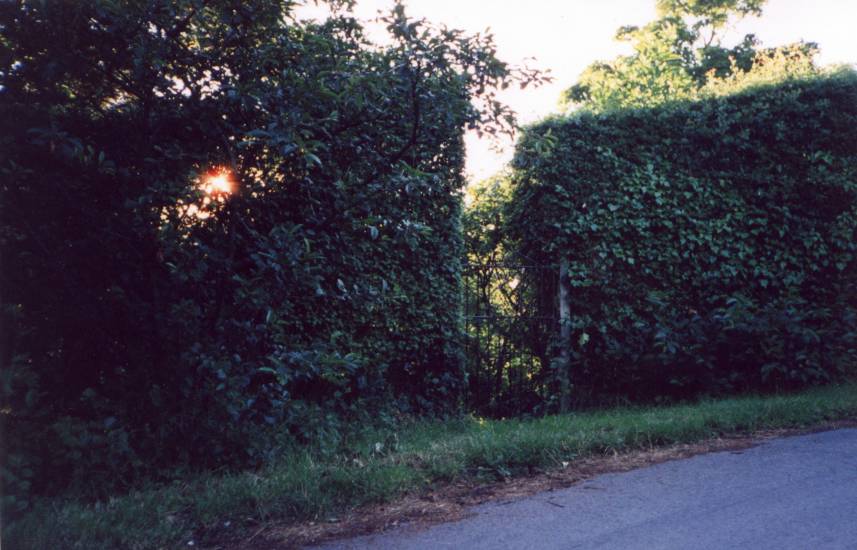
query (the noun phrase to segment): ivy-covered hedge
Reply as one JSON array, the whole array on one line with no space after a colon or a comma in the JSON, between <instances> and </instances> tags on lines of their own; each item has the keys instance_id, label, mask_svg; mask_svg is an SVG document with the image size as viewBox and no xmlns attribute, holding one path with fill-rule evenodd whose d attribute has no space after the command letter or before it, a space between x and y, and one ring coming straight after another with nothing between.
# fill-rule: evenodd
<instances>
[{"instance_id":1,"label":"ivy-covered hedge","mask_svg":"<svg viewBox=\"0 0 857 550\"><path fill-rule=\"evenodd\" d=\"M520 252L543 264L568 259L572 317L571 374L576 399L681 397L694 394L795 387L830 380L855 364L857 254L857 75L845 71L812 80L794 80L725 97L603 115L580 115L549 119L529 129L519 145L515 161L515 192L510 205L508 229Z\"/></svg>"}]
</instances>

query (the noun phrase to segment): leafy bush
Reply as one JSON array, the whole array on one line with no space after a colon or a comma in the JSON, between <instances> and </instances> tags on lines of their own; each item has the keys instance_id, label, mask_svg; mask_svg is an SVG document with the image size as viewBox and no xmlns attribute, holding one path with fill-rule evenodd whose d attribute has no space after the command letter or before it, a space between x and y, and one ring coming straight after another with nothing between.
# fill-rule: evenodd
<instances>
[{"instance_id":1,"label":"leafy bush","mask_svg":"<svg viewBox=\"0 0 857 550\"><path fill-rule=\"evenodd\" d=\"M571 371L578 399L683 397L694 394L756 389L793 388L837 378L855 359L855 300L857 201L857 76L846 71L823 77L789 80L728 96L649 109L551 119L529 129L517 150L514 195L509 207L507 229L521 252L546 264L568 260L573 324Z\"/></svg>"},{"instance_id":2,"label":"leafy bush","mask_svg":"<svg viewBox=\"0 0 857 550\"><path fill-rule=\"evenodd\" d=\"M391 406L433 414L458 410L464 375L459 352L460 189L464 182L462 132L471 126L489 133L512 131L513 117L494 95L512 81L538 81L538 73L499 62L489 37L472 37L407 18L400 4L384 19L392 41L386 47L370 44L342 2L334 2L334 16L319 24L295 19L293 1L167 0L153 2L13 3L0 6L3 56L0 71L0 200L3 306L3 466L9 468L4 494L24 506L27 491L56 492L71 484L97 494L144 477L166 477L177 469L256 463L290 441L325 438L335 446L343 421L359 421ZM216 172L230 191L206 189Z\"/></svg>"}]
</instances>

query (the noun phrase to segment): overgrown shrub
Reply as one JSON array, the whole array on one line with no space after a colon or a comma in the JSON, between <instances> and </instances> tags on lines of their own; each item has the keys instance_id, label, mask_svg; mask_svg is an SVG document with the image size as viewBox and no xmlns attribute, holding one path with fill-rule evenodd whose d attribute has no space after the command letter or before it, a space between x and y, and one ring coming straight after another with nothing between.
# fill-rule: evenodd
<instances>
[{"instance_id":1,"label":"overgrown shrub","mask_svg":"<svg viewBox=\"0 0 857 550\"><path fill-rule=\"evenodd\" d=\"M493 94L515 79L527 83L540 78L536 72L510 67L495 58L490 37L466 35L407 18L400 4L384 19L392 41L382 48L369 42L343 2L333 2L334 16L319 24L295 19L295 1L167 0L152 2L15 2L0 6L0 138L3 343L2 431L6 502L25 507L27 493L59 491L71 484L96 495L140 478L166 476L176 469L259 463L280 444L301 440L335 446L343 422L366 420L389 406L430 413L457 411L464 379L459 350L460 190L463 184L463 131L470 126L489 132L511 131L514 119ZM205 190L207 177L216 171L233 182L231 192Z\"/></svg>"},{"instance_id":2,"label":"overgrown shrub","mask_svg":"<svg viewBox=\"0 0 857 550\"><path fill-rule=\"evenodd\" d=\"M762 86L729 96L650 109L549 119L529 129L520 143L515 160L514 195L510 202L507 229L521 252L546 264L568 260L572 310L571 369L575 395L579 400L671 398L743 390L787 389L827 381L855 363L855 347L857 190L857 76L847 70L831 75Z\"/></svg>"}]
</instances>

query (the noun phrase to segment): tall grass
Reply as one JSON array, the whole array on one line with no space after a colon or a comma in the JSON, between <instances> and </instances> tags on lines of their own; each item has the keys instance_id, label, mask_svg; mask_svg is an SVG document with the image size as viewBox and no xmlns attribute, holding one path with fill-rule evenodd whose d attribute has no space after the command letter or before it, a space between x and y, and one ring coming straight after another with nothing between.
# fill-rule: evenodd
<instances>
[{"instance_id":1,"label":"tall grass","mask_svg":"<svg viewBox=\"0 0 857 550\"><path fill-rule=\"evenodd\" d=\"M236 474L199 476L185 482L145 489L95 504L59 499L39 501L28 515L3 529L3 543L8 549L77 548L96 549L173 547L233 536L237 539L263 523L324 519L364 504L389 501L409 492L461 478L475 479L513 476L533 468L548 469L577 458L618 451L698 441L724 434L751 432L762 429L804 427L825 421L857 416L857 383L815 389L794 395L732 398L679 406L615 409L532 419L494 420L467 418L442 422L421 422L405 425L396 430L367 430L337 454L324 454L307 449L290 451L261 471Z\"/></svg>"}]
</instances>

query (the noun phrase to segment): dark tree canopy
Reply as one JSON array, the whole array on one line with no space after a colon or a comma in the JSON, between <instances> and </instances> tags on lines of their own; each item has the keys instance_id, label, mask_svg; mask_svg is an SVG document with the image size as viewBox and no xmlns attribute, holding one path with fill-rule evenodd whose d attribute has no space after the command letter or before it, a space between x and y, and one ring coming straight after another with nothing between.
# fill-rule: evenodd
<instances>
[{"instance_id":1,"label":"dark tree canopy","mask_svg":"<svg viewBox=\"0 0 857 550\"><path fill-rule=\"evenodd\" d=\"M370 43L343 3L321 24L295 19L296 1L167 0L150 2L17 2L0 4L0 203L3 297L2 366L4 498L18 507L29 490L55 490L67 481L101 489L176 465L256 463L286 440L336 440L337 421L392 408L440 412L458 407L463 380L456 326L461 240L459 225L464 129L510 133L515 125L511 111L495 99L496 91L518 81L525 85L542 79L538 72L509 66L495 58L492 40L408 18L401 3L383 18L392 42L383 48ZM212 193L204 188L214 171L232 182L229 192Z\"/></svg>"}]
</instances>

